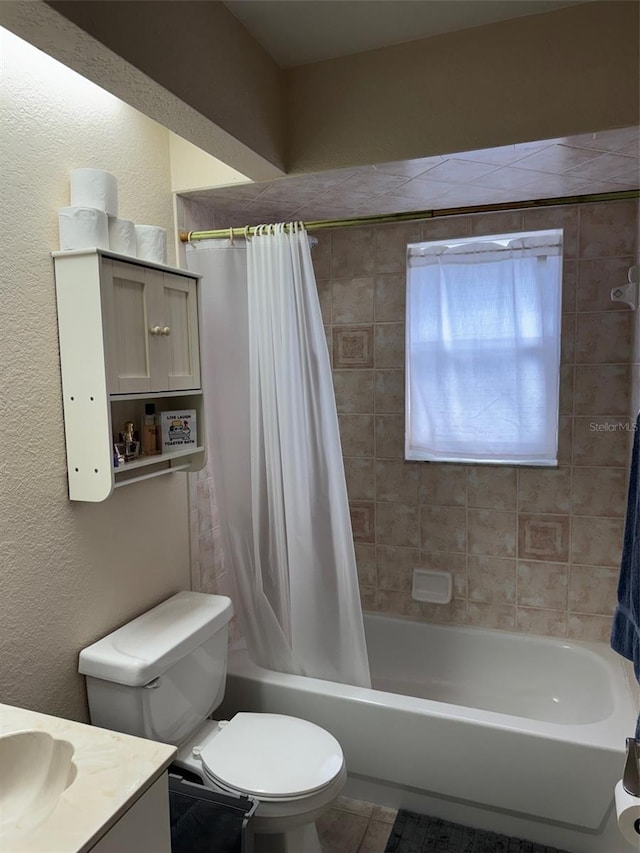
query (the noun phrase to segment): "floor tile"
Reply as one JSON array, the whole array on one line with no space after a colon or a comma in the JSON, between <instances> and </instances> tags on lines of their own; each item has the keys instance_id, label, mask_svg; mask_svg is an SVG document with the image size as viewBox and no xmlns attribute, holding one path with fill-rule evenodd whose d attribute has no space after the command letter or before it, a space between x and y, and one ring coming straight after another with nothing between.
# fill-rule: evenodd
<instances>
[{"instance_id":1,"label":"floor tile","mask_svg":"<svg viewBox=\"0 0 640 853\"><path fill-rule=\"evenodd\" d=\"M382 806L373 805L373 811L372 816L374 820L380 821L393 824L397 815L397 809L390 808Z\"/></svg>"},{"instance_id":2,"label":"floor tile","mask_svg":"<svg viewBox=\"0 0 640 853\"><path fill-rule=\"evenodd\" d=\"M343 811L362 816L369 817L373 816L375 809L378 807L371 803L341 796L335 803L334 808Z\"/></svg>"},{"instance_id":3,"label":"floor tile","mask_svg":"<svg viewBox=\"0 0 640 853\"><path fill-rule=\"evenodd\" d=\"M372 819L369 823L366 833L361 845L358 849L358 853L383 853L392 828L392 823Z\"/></svg>"},{"instance_id":4,"label":"floor tile","mask_svg":"<svg viewBox=\"0 0 640 853\"><path fill-rule=\"evenodd\" d=\"M369 817L357 815L335 809L331 809L317 820L318 833L323 853L358 853L359 847L365 835L369 822Z\"/></svg>"}]
</instances>

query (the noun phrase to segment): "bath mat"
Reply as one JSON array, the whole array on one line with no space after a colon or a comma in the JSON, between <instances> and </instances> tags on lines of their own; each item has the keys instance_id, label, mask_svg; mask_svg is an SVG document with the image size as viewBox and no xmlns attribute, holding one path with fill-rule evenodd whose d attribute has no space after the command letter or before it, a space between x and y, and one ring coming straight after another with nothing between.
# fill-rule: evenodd
<instances>
[{"instance_id":1,"label":"bath mat","mask_svg":"<svg viewBox=\"0 0 640 853\"><path fill-rule=\"evenodd\" d=\"M385 849L385 853L569 853L567 851L517 838L513 838L487 831L473 828L404 810L399 810Z\"/></svg>"}]
</instances>

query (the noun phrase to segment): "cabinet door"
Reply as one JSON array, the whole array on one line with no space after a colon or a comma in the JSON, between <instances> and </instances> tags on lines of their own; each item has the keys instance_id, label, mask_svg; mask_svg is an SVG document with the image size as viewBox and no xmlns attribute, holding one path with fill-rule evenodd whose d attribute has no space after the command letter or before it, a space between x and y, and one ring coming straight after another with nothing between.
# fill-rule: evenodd
<instances>
[{"instance_id":1,"label":"cabinet door","mask_svg":"<svg viewBox=\"0 0 640 853\"><path fill-rule=\"evenodd\" d=\"M163 389L174 391L200 388L199 339L198 330L197 287L196 280L165 272L163 276L163 302L164 308L163 323L160 343L165 350L162 363L166 365L166 384Z\"/></svg>"},{"instance_id":2,"label":"cabinet door","mask_svg":"<svg viewBox=\"0 0 640 853\"><path fill-rule=\"evenodd\" d=\"M102 281L107 359L108 390L110 394L163 392L195 389L200 387L199 345L196 280L160 270L103 258Z\"/></svg>"},{"instance_id":3,"label":"cabinet door","mask_svg":"<svg viewBox=\"0 0 640 853\"><path fill-rule=\"evenodd\" d=\"M110 394L148 392L153 390L152 369L153 362L157 360L158 336L150 333L150 323L149 310L158 287L150 274L156 272L137 265L103 259L102 266L102 295L104 308L107 373L107 386Z\"/></svg>"}]
</instances>

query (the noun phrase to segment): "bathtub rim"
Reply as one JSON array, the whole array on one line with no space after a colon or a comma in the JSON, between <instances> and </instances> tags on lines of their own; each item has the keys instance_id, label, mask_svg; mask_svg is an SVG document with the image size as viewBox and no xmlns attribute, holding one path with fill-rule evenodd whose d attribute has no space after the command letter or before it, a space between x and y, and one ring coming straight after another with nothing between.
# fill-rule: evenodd
<instances>
[{"instance_id":1,"label":"bathtub rim","mask_svg":"<svg viewBox=\"0 0 640 853\"><path fill-rule=\"evenodd\" d=\"M408 622L443 632L454 631L478 635L485 634L531 642L557 648L571 648L595 658L599 666L605 668L612 695L613 708L609 715L594 722L576 723L549 722L494 711L484 710L433 700L304 676L268 670L254 663L250 658L244 640L237 641L229 649L228 674L271 683L283 687L295 687L306 693L337 696L351 699L359 704L395 707L406 712L469 722L482 728L499 729L618 752L624 754L626 736L633 736L638 710L629 674L631 664L604 643L511 632L477 626L428 623L399 616L374 613L367 613L365 618L379 621L404 623Z\"/></svg>"}]
</instances>

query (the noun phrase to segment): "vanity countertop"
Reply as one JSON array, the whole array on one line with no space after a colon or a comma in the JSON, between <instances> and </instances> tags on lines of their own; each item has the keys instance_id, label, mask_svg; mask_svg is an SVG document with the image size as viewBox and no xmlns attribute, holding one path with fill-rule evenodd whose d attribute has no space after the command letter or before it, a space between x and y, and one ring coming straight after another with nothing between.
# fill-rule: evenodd
<instances>
[{"instance_id":1,"label":"vanity countertop","mask_svg":"<svg viewBox=\"0 0 640 853\"><path fill-rule=\"evenodd\" d=\"M6 841L0 840L0 850L4 853L83 853L90 850L148 788L157 780L170 764L176 752L173 746L7 705L0 704L0 735L23 730L37 730L46 732L55 738L70 742L75 750L72 759L76 769L75 779L62 793L54 809L41 824ZM1 773L11 774L11 768L3 767Z\"/></svg>"}]
</instances>

